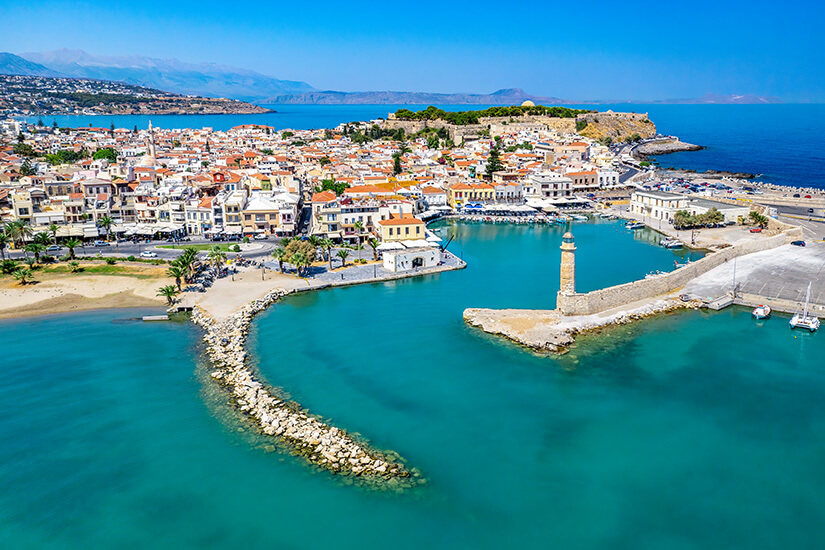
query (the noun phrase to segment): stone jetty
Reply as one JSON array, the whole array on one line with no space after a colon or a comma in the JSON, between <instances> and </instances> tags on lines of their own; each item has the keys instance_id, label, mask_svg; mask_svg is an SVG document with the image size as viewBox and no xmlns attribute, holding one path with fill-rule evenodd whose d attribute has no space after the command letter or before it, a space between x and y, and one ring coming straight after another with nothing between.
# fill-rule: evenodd
<instances>
[{"instance_id":1,"label":"stone jetty","mask_svg":"<svg viewBox=\"0 0 825 550\"><path fill-rule=\"evenodd\" d=\"M239 311L220 321L214 319L196 305L192 313L192 320L205 329L204 339L207 345L207 353L215 370L211 373L211 377L226 388L231 394L235 408L251 420L261 435L274 438L276 442L320 468L336 474L348 476L357 484L401 490L425 482L417 471L404 466L399 456L391 451L383 452L368 448L364 443L357 442L344 430L328 425L304 411L298 404L278 398L273 390L259 380L247 363L247 354L244 347L250 324L255 314L290 292L283 289L277 289L245 306Z\"/></svg>"},{"instance_id":2,"label":"stone jetty","mask_svg":"<svg viewBox=\"0 0 825 550\"><path fill-rule=\"evenodd\" d=\"M694 300L686 301L676 298L663 298L647 303L634 305L597 315L566 316L557 310L504 310L473 308L466 309L462 315L466 323L487 333L503 337L538 352L564 354L574 342L578 334L597 331L612 326L626 324L655 315L687 308L698 309L702 306L702 302Z\"/></svg>"}]
</instances>

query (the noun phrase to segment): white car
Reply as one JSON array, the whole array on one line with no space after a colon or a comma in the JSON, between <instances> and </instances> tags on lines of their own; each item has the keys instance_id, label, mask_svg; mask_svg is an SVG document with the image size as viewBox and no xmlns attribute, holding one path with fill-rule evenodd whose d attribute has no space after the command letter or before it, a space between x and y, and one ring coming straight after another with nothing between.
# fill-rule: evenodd
<instances>
[{"instance_id":1,"label":"white car","mask_svg":"<svg viewBox=\"0 0 825 550\"><path fill-rule=\"evenodd\" d=\"M253 237L255 241L256 240L266 240L267 238L268 237L264 234L257 234Z\"/></svg>"},{"instance_id":2,"label":"white car","mask_svg":"<svg viewBox=\"0 0 825 550\"><path fill-rule=\"evenodd\" d=\"M143 258L156 258L159 256L155 253L150 251L145 251L140 253L140 257Z\"/></svg>"}]
</instances>

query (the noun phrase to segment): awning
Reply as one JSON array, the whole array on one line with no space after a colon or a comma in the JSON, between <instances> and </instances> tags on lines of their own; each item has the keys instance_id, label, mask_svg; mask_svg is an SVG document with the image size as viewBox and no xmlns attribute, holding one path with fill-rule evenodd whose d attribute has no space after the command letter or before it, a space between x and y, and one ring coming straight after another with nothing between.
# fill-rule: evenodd
<instances>
[{"instance_id":1,"label":"awning","mask_svg":"<svg viewBox=\"0 0 825 550\"><path fill-rule=\"evenodd\" d=\"M398 250L405 249L404 245L397 242L385 242L376 247L376 250L381 251Z\"/></svg>"},{"instance_id":2,"label":"awning","mask_svg":"<svg viewBox=\"0 0 825 550\"><path fill-rule=\"evenodd\" d=\"M224 228L224 233L229 234L238 234L242 233L242 227L237 227L229 226Z\"/></svg>"}]
</instances>

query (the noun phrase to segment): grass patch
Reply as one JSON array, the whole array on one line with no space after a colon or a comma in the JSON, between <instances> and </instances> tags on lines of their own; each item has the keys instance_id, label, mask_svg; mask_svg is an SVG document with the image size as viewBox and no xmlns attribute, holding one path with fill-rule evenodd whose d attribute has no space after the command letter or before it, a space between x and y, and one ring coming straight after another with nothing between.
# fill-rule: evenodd
<instances>
[{"instance_id":1,"label":"grass patch","mask_svg":"<svg viewBox=\"0 0 825 550\"><path fill-rule=\"evenodd\" d=\"M203 244L181 245L158 245L157 248L170 249L177 249L181 250L187 248L192 248L198 251L207 251L212 250L214 246L219 246L222 252L230 252L229 248L237 243L228 244L218 243L213 244Z\"/></svg>"},{"instance_id":2,"label":"grass patch","mask_svg":"<svg viewBox=\"0 0 825 550\"><path fill-rule=\"evenodd\" d=\"M60 265L45 267L42 271L43 273L54 274L87 275L106 275L127 276L139 279L160 279L166 277L162 271L158 270L157 274L147 273L145 269L128 266L103 264L104 265L82 265L83 271L76 273L72 273L71 268L67 265Z\"/></svg>"}]
</instances>

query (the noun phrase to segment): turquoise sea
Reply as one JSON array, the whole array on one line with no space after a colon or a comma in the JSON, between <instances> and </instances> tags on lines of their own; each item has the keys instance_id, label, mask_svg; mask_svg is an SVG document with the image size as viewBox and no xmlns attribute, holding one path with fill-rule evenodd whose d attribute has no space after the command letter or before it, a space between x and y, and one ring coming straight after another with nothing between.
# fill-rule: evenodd
<instances>
[{"instance_id":1,"label":"turquoise sea","mask_svg":"<svg viewBox=\"0 0 825 550\"><path fill-rule=\"evenodd\" d=\"M129 321L145 311L110 310L0 322L4 346L0 392L0 540L4 548L421 548L617 548L621 549L822 548L825 542L819 519L825 515L825 380L823 335L791 332L784 317L754 323L745 309L670 314L583 338L565 357L540 356L465 326L460 315L465 307L552 307L562 228L445 224L444 233L456 232L455 251L469 261L468 269L415 279L288 296L255 319L249 344L262 374L310 410L401 454L428 478L427 486L407 494L371 492L345 485L290 458L253 449L226 413L196 359L199 333L191 323L147 324ZM581 290L622 282L650 270L668 268L678 255L647 242L654 234L631 234L612 222L574 224Z\"/></svg>"},{"instance_id":2,"label":"turquoise sea","mask_svg":"<svg viewBox=\"0 0 825 550\"><path fill-rule=\"evenodd\" d=\"M620 111L647 112L660 133L676 135L685 141L705 146L703 151L678 153L659 157L660 165L703 171L710 169L759 174L758 180L783 185L825 188L825 156L819 144L822 131L825 126L825 104L718 105L600 104L596 105L574 105L570 107ZM146 129L150 119L156 128L194 128L211 127L216 130L226 130L236 125L256 123L270 125L280 129L332 128L341 123L383 118L400 108L420 109L426 106L410 105L274 105L275 113L257 115L71 116L44 117L44 122L50 126L55 119L60 126L89 126L108 127L113 121L118 127ZM489 106L441 105L443 109L452 111L485 108ZM27 119L36 124L37 117Z\"/></svg>"}]
</instances>

